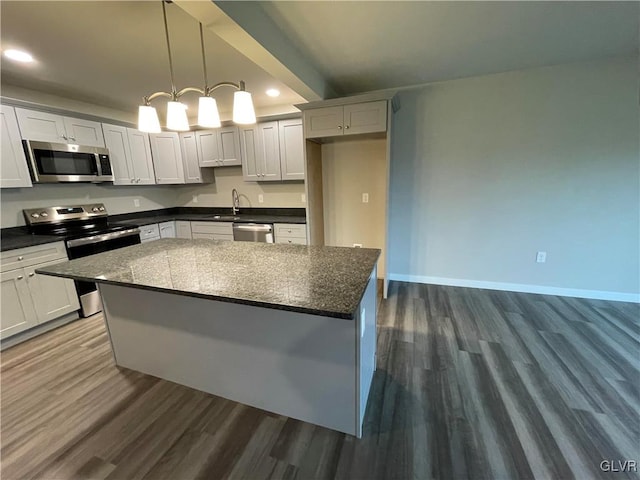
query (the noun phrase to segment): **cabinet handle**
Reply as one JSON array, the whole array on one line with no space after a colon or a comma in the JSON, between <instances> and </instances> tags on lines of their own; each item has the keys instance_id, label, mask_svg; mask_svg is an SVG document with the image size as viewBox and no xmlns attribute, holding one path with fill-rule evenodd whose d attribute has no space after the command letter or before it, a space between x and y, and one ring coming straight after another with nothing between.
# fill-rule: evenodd
<instances>
[{"instance_id":1,"label":"cabinet handle","mask_svg":"<svg viewBox=\"0 0 640 480\"><path fill-rule=\"evenodd\" d=\"M18 259L18 261L21 261L25 258L23 256L19 256Z\"/></svg>"},{"instance_id":2,"label":"cabinet handle","mask_svg":"<svg viewBox=\"0 0 640 480\"><path fill-rule=\"evenodd\" d=\"M24 277L21 275L17 277L17 280L22 280Z\"/></svg>"},{"instance_id":3,"label":"cabinet handle","mask_svg":"<svg viewBox=\"0 0 640 480\"><path fill-rule=\"evenodd\" d=\"M69 138L65 135L61 135L61 137L65 140L66 140Z\"/></svg>"},{"instance_id":4,"label":"cabinet handle","mask_svg":"<svg viewBox=\"0 0 640 480\"><path fill-rule=\"evenodd\" d=\"M292 233L292 231L290 230L288 230L288 233Z\"/></svg>"},{"instance_id":5,"label":"cabinet handle","mask_svg":"<svg viewBox=\"0 0 640 480\"><path fill-rule=\"evenodd\" d=\"M28 274L29 277L33 277L36 275L34 274L36 273L32 272Z\"/></svg>"},{"instance_id":6,"label":"cabinet handle","mask_svg":"<svg viewBox=\"0 0 640 480\"><path fill-rule=\"evenodd\" d=\"M131 179L131 183L135 183L136 181L136 179Z\"/></svg>"},{"instance_id":7,"label":"cabinet handle","mask_svg":"<svg viewBox=\"0 0 640 480\"><path fill-rule=\"evenodd\" d=\"M351 126L347 125L346 124L345 129L349 129L350 127Z\"/></svg>"},{"instance_id":8,"label":"cabinet handle","mask_svg":"<svg viewBox=\"0 0 640 480\"><path fill-rule=\"evenodd\" d=\"M338 129L342 130L341 129L343 128L342 125L338 125Z\"/></svg>"},{"instance_id":9,"label":"cabinet handle","mask_svg":"<svg viewBox=\"0 0 640 480\"><path fill-rule=\"evenodd\" d=\"M288 243L292 243L292 241L290 240L288 240Z\"/></svg>"},{"instance_id":10,"label":"cabinet handle","mask_svg":"<svg viewBox=\"0 0 640 480\"><path fill-rule=\"evenodd\" d=\"M69 137L69 140L74 141L76 141L76 138L74 137Z\"/></svg>"}]
</instances>

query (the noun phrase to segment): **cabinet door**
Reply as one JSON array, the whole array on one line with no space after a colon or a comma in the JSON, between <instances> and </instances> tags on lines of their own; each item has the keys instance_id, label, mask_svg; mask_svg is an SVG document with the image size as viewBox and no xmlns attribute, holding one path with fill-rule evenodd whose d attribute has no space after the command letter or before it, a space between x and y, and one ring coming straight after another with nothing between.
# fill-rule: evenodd
<instances>
[{"instance_id":1,"label":"cabinet door","mask_svg":"<svg viewBox=\"0 0 640 480\"><path fill-rule=\"evenodd\" d=\"M38 323L42 323L50 321L77 310L80 308L77 294L73 280L65 279L44 275L39 275L35 273L35 269L59 263L62 260L58 260L41 264L25 269L29 286L29 290L35 307Z\"/></svg>"},{"instance_id":2,"label":"cabinet door","mask_svg":"<svg viewBox=\"0 0 640 480\"><path fill-rule=\"evenodd\" d=\"M347 135L378 132L386 132L387 108L387 101L383 101L369 102L360 104L344 105L344 134Z\"/></svg>"},{"instance_id":3,"label":"cabinet door","mask_svg":"<svg viewBox=\"0 0 640 480\"><path fill-rule=\"evenodd\" d=\"M75 143L79 145L105 148L105 142L102 130L101 124L98 122L70 117L63 117L67 137L69 142Z\"/></svg>"},{"instance_id":4,"label":"cabinet door","mask_svg":"<svg viewBox=\"0 0 640 480\"><path fill-rule=\"evenodd\" d=\"M278 121L279 129L280 160L282 180L304 180L304 157L302 119L294 119L290 120Z\"/></svg>"},{"instance_id":5,"label":"cabinet door","mask_svg":"<svg viewBox=\"0 0 640 480\"><path fill-rule=\"evenodd\" d=\"M225 127L218 130L218 141L220 164L223 166L238 166L242 165L242 161L239 134L239 129L235 125L230 127Z\"/></svg>"},{"instance_id":6,"label":"cabinet door","mask_svg":"<svg viewBox=\"0 0 640 480\"><path fill-rule=\"evenodd\" d=\"M159 227L160 237L163 238L176 238L176 225L174 221L170 221L166 222L158 223Z\"/></svg>"},{"instance_id":7,"label":"cabinet door","mask_svg":"<svg viewBox=\"0 0 640 480\"><path fill-rule=\"evenodd\" d=\"M2 105L0 107L0 128L1 134L0 145L1 149L0 154L0 188L32 187L32 185L27 165L26 157L23 149L15 111L13 107Z\"/></svg>"},{"instance_id":8,"label":"cabinet door","mask_svg":"<svg viewBox=\"0 0 640 480\"><path fill-rule=\"evenodd\" d=\"M162 132L164 133L149 134L150 143L156 180L158 184L181 184L185 183L183 165L179 137L176 132Z\"/></svg>"},{"instance_id":9,"label":"cabinet door","mask_svg":"<svg viewBox=\"0 0 640 480\"><path fill-rule=\"evenodd\" d=\"M245 181L258 181L261 174L260 163L258 157L258 153L260 149L260 144L258 132L258 125L240 128L240 141L242 153L242 164L243 176Z\"/></svg>"},{"instance_id":10,"label":"cabinet door","mask_svg":"<svg viewBox=\"0 0 640 480\"><path fill-rule=\"evenodd\" d=\"M259 152L259 160L261 160L261 174L258 179L260 181L281 181L280 151L278 121L258 124L261 143L261 148Z\"/></svg>"},{"instance_id":11,"label":"cabinet door","mask_svg":"<svg viewBox=\"0 0 640 480\"><path fill-rule=\"evenodd\" d=\"M21 133L22 139L55 143L67 143L67 137L63 117L59 115L19 108L15 108L16 114Z\"/></svg>"},{"instance_id":12,"label":"cabinet door","mask_svg":"<svg viewBox=\"0 0 640 480\"><path fill-rule=\"evenodd\" d=\"M199 161L199 165L203 167L212 167L219 166L221 161L219 152L218 139L218 133L214 130L204 130L196 132L196 142L198 147Z\"/></svg>"},{"instance_id":13,"label":"cabinet door","mask_svg":"<svg viewBox=\"0 0 640 480\"><path fill-rule=\"evenodd\" d=\"M30 294L24 269L17 269L6 272L0 274L0 289L1 293L0 304L0 338L4 338L22 331L37 325L37 318L33 303Z\"/></svg>"},{"instance_id":14,"label":"cabinet door","mask_svg":"<svg viewBox=\"0 0 640 480\"><path fill-rule=\"evenodd\" d=\"M179 134L181 146L184 169L184 183L202 183L199 164L196 140L196 136L194 132L185 132Z\"/></svg>"},{"instance_id":15,"label":"cabinet door","mask_svg":"<svg viewBox=\"0 0 640 480\"><path fill-rule=\"evenodd\" d=\"M108 149L114 177L114 185L130 185L136 183L131 162L131 154L129 141L126 127L104 124L102 124L104 135L106 148Z\"/></svg>"},{"instance_id":16,"label":"cabinet door","mask_svg":"<svg viewBox=\"0 0 640 480\"><path fill-rule=\"evenodd\" d=\"M336 107L328 107L306 110L304 113L305 138L313 138L343 135L343 106Z\"/></svg>"},{"instance_id":17,"label":"cabinet door","mask_svg":"<svg viewBox=\"0 0 640 480\"><path fill-rule=\"evenodd\" d=\"M131 154L131 164L136 185L137 184L155 184L155 177L149 139L149 134L132 128L127 128L127 133Z\"/></svg>"},{"instance_id":18,"label":"cabinet door","mask_svg":"<svg viewBox=\"0 0 640 480\"><path fill-rule=\"evenodd\" d=\"M190 239L192 238L191 225L190 221L176 221L176 238L185 238Z\"/></svg>"}]
</instances>

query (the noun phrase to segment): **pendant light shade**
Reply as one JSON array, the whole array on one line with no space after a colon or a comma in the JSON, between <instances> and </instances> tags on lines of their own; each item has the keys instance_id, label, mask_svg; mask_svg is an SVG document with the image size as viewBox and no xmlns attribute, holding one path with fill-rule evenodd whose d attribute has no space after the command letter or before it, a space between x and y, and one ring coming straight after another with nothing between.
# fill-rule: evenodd
<instances>
[{"instance_id":1,"label":"pendant light shade","mask_svg":"<svg viewBox=\"0 0 640 480\"><path fill-rule=\"evenodd\" d=\"M141 131L151 133L161 133L161 128L156 109L151 106L139 105L138 124L138 129Z\"/></svg>"},{"instance_id":2,"label":"pendant light shade","mask_svg":"<svg viewBox=\"0 0 640 480\"><path fill-rule=\"evenodd\" d=\"M199 98L198 120L198 124L203 127L212 128L217 128L221 127L221 123L216 101L214 98L204 96Z\"/></svg>"},{"instance_id":3,"label":"pendant light shade","mask_svg":"<svg viewBox=\"0 0 640 480\"><path fill-rule=\"evenodd\" d=\"M181 131L189 131L189 124L186 112L187 107L184 103L173 101L167 102L167 128L172 130Z\"/></svg>"},{"instance_id":4,"label":"pendant light shade","mask_svg":"<svg viewBox=\"0 0 640 480\"><path fill-rule=\"evenodd\" d=\"M248 91L239 90L234 93L233 118L234 123L241 124L256 124L256 118L251 95Z\"/></svg>"},{"instance_id":5,"label":"pendant light shade","mask_svg":"<svg viewBox=\"0 0 640 480\"><path fill-rule=\"evenodd\" d=\"M175 85L171 48L165 3L173 3L167 0L162 0L161 2L166 43L171 88L169 92L159 91L143 97L143 105L139 107L138 129L145 132L160 134L161 130L156 109L150 106L150 102L160 97L165 97L170 99L167 105L167 120L166 127L171 130L184 131L189 131L189 123L186 111L187 107L178 100L186 93L199 93L198 124L207 128L221 128L221 123L216 101L211 95L214 90L223 87L230 87L238 90L234 95L233 117L234 123L245 124L257 123L250 93L245 91L245 83L241 80L237 83L223 81L212 86L208 86L203 29L201 22L199 26L204 78L204 88L194 87L186 87L178 90Z\"/></svg>"}]
</instances>

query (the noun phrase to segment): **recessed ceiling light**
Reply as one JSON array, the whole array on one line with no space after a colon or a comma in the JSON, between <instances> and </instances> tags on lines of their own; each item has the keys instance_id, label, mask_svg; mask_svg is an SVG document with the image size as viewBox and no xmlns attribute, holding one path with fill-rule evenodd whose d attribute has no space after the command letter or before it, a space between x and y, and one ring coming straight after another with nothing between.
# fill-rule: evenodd
<instances>
[{"instance_id":1,"label":"recessed ceiling light","mask_svg":"<svg viewBox=\"0 0 640 480\"><path fill-rule=\"evenodd\" d=\"M266 92L267 95L271 97L277 97L280 95L280 91L276 89L268 89Z\"/></svg>"},{"instance_id":2,"label":"recessed ceiling light","mask_svg":"<svg viewBox=\"0 0 640 480\"><path fill-rule=\"evenodd\" d=\"M4 55L8 58L15 61L26 63L33 62L34 60L32 56L28 53L24 51L13 49L9 49L4 51Z\"/></svg>"}]
</instances>

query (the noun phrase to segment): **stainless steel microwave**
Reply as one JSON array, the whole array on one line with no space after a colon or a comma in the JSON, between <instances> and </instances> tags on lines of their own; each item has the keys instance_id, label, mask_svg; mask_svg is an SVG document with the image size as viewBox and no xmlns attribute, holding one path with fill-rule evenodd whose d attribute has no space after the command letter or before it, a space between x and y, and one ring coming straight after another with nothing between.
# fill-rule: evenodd
<instances>
[{"instance_id":1,"label":"stainless steel microwave","mask_svg":"<svg viewBox=\"0 0 640 480\"><path fill-rule=\"evenodd\" d=\"M28 160L32 178L34 183L85 182L99 183L106 182L113 182L113 174L109 157L109 151L105 148L67 144L24 140L23 143Z\"/></svg>"}]
</instances>

